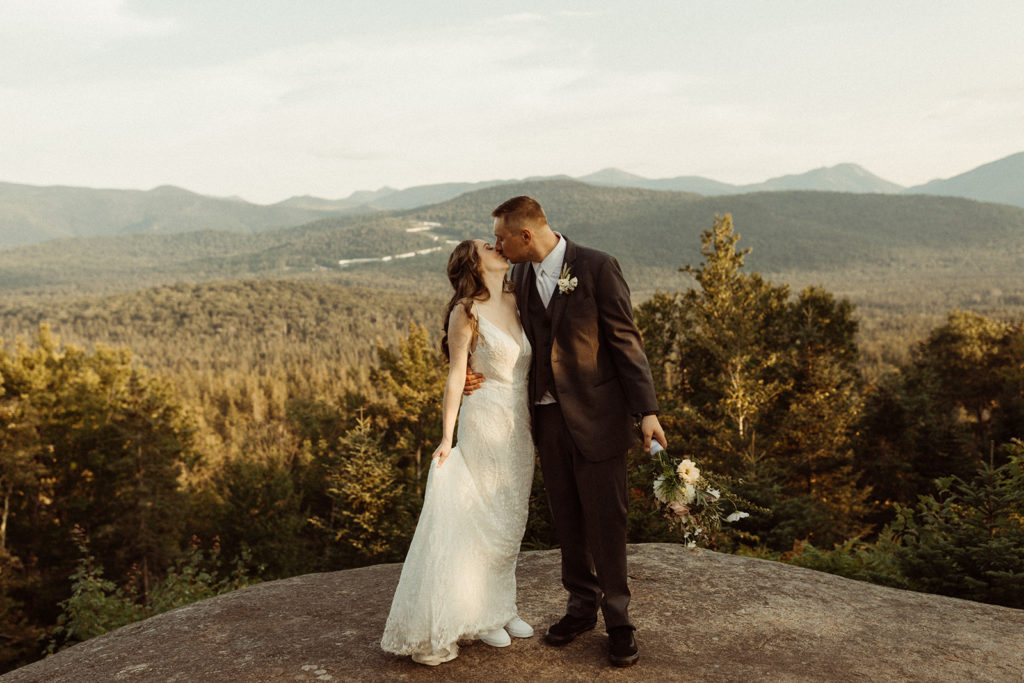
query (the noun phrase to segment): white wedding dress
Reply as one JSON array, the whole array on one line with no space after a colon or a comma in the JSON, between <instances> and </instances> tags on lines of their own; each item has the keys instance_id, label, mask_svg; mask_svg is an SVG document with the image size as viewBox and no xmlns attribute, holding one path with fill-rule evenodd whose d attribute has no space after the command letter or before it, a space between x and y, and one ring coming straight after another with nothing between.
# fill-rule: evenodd
<instances>
[{"instance_id":1,"label":"white wedding dress","mask_svg":"<svg viewBox=\"0 0 1024 683\"><path fill-rule=\"evenodd\" d=\"M395 654L425 656L445 662L458 654L457 641L500 628L517 616L515 570L517 557L526 522L534 465L534 454L527 391L532 348L521 329L517 340L478 314L480 337L471 358L472 368L486 377L482 386L461 402L456 445L441 468L434 459L429 470L424 503L393 600L380 647Z\"/></svg>"}]
</instances>

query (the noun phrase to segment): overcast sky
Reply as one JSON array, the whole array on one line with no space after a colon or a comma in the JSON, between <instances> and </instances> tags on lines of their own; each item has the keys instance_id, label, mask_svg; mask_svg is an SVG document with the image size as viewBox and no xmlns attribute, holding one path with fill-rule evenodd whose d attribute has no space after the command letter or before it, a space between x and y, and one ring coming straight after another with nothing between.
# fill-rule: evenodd
<instances>
[{"instance_id":1,"label":"overcast sky","mask_svg":"<svg viewBox=\"0 0 1024 683\"><path fill-rule=\"evenodd\" d=\"M698 175L744 184L843 162L857 163L887 179L907 186L956 174L1024 149L1024 3L1019 0L928 1L872 0L708 0L544 2L275 0L1 0L0 5L0 181L146 189L165 184L268 204L300 193L339 199L358 189L561 174L579 176L610 166L648 177Z\"/></svg>"}]
</instances>

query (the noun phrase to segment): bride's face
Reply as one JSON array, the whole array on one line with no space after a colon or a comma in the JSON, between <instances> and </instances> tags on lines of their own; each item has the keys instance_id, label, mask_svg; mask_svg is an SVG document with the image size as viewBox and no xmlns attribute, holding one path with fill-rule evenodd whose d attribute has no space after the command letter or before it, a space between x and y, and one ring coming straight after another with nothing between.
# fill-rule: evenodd
<instances>
[{"instance_id":1,"label":"bride's face","mask_svg":"<svg viewBox=\"0 0 1024 683\"><path fill-rule=\"evenodd\" d=\"M499 271L507 271L509 267L508 261L499 253L495 249L491 244L482 240L475 240L480 272Z\"/></svg>"}]
</instances>

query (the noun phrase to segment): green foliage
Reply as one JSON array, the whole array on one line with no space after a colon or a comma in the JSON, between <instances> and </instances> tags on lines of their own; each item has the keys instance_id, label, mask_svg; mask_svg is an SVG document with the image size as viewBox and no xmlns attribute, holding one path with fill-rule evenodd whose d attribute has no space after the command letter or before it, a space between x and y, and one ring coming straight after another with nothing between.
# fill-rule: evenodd
<instances>
[{"instance_id":1,"label":"green foliage","mask_svg":"<svg viewBox=\"0 0 1024 683\"><path fill-rule=\"evenodd\" d=\"M227 458L216 471L209 486L215 499L210 532L218 535L227 552L232 554L251 553L254 561L263 567L263 577L280 578L295 575L311 565L309 558L317 555L313 539L306 531L307 503L301 485L305 471L312 458L308 444L298 444L292 436L272 426L250 436L248 454Z\"/></svg>"},{"instance_id":2,"label":"green foliage","mask_svg":"<svg viewBox=\"0 0 1024 683\"><path fill-rule=\"evenodd\" d=\"M1024 324L1001 322L972 313L952 312L944 325L935 328L926 340L915 346L910 360L879 381L868 394L857 447L867 483L874 487L879 500L910 505L921 495L934 493L933 480L951 475L967 480L988 457L993 443L1004 443L1019 436L1024 420Z\"/></svg>"},{"instance_id":3,"label":"green foliage","mask_svg":"<svg viewBox=\"0 0 1024 683\"><path fill-rule=\"evenodd\" d=\"M408 335L399 345L397 351L381 346L378 350L378 366L370 373L374 384L383 390L386 400L371 407L372 412L385 426L387 438L395 440L397 449L406 454L406 464L413 469L417 491L421 491L420 484L427 474L423 466L424 454L431 453L441 437L442 398L447 377L447 364L442 354L431 346L425 329L421 325L411 324Z\"/></svg>"},{"instance_id":4,"label":"green foliage","mask_svg":"<svg viewBox=\"0 0 1024 683\"><path fill-rule=\"evenodd\" d=\"M938 493L933 496L922 496L914 507L900 507L892 526L893 531L902 537L902 546L897 555L900 567L910 586L915 589L1019 608L1024 607L1024 442L1017 440L1007 447L1008 461L999 467L984 462L970 482L953 476L937 480Z\"/></svg>"},{"instance_id":5,"label":"green foliage","mask_svg":"<svg viewBox=\"0 0 1024 683\"><path fill-rule=\"evenodd\" d=\"M132 565L140 566L144 592L155 567L166 566L177 553L183 495L178 480L192 461L192 423L166 382L132 366L130 353L99 346L92 355L72 346L62 349L45 325L36 336L34 348L20 342L13 356L0 351L0 369L5 393L0 398L0 412L13 420L2 425L0 440L5 445L0 481L6 486L4 542L23 563L43 567L41 585L52 591L76 563L68 531L77 524L91 533L96 547L119 577Z\"/></svg>"},{"instance_id":6,"label":"green foliage","mask_svg":"<svg viewBox=\"0 0 1024 683\"><path fill-rule=\"evenodd\" d=\"M189 552L168 570L165 577L153 587L147 602L142 602L135 583L123 588L103 576L104 571L90 552L83 533L79 531L75 539L82 556L71 576L72 594L60 604L63 610L51 634L50 651L83 641L133 622L188 604L258 582L248 575L247 566L251 559L246 553L236 558L233 568L226 572L222 564L220 547L216 542L208 553L204 553L195 537Z\"/></svg>"},{"instance_id":7,"label":"green foliage","mask_svg":"<svg viewBox=\"0 0 1024 683\"><path fill-rule=\"evenodd\" d=\"M28 664L36 658L39 639L44 636L46 630L31 610L27 610L25 601L16 596L23 595L31 588L33 577L30 571L26 570L20 559L10 554L6 548L0 548L0 671Z\"/></svg>"},{"instance_id":8,"label":"green foliage","mask_svg":"<svg viewBox=\"0 0 1024 683\"><path fill-rule=\"evenodd\" d=\"M850 438L860 409L860 383L852 306L817 288L807 288L793 300L787 286L775 286L755 274L741 273L747 251L739 251L730 215L720 218L702 235L704 264L683 269L694 278L699 288L674 296L659 295L639 307L636 319L651 353L665 426L681 448L715 472L744 481L736 493L773 512L771 518L758 514L738 526L775 549L789 548L798 538L832 543L867 531L861 520L868 492L858 487Z\"/></svg>"},{"instance_id":9,"label":"green foliage","mask_svg":"<svg viewBox=\"0 0 1024 683\"><path fill-rule=\"evenodd\" d=\"M332 503L330 513L326 518L314 517L310 521L326 534L340 562L330 562L345 567L401 560L407 545L404 541L411 536L413 524L404 506L406 495L400 473L394 463L395 458L385 452L370 420L361 416L354 426L339 440L337 453L327 463L327 493Z\"/></svg>"},{"instance_id":10,"label":"green foliage","mask_svg":"<svg viewBox=\"0 0 1024 683\"><path fill-rule=\"evenodd\" d=\"M2 622L20 624L19 629L31 633L56 619L57 604L66 594L66 580L78 562L71 531L76 525L86 530L108 569L118 581L133 581L144 599L162 572L179 554L186 497L179 480L195 462L192 422L167 382L133 366L130 353L98 346L92 354L72 346L63 348L44 324L31 345L20 341L12 354L0 348L0 417L0 493L3 497L0 530L3 574L0 578L0 601L6 604Z\"/></svg>"},{"instance_id":11,"label":"green foliage","mask_svg":"<svg viewBox=\"0 0 1024 683\"><path fill-rule=\"evenodd\" d=\"M873 542L853 537L830 550L823 550L806 543L797 543L791 552L779 554L762 550L748 554L780 560L808 568L880 584L1019 608L1024 607L1024 442L1015 440L1004 447L1006 462L998 467L984 462L969 481L956 477L943 477L936 481L937 494L922 496L914 506L897 506L896 518L882 530Z\"/></svg>"},{"instance_id":12,"label":"green foliage","mask_svg":"<svg viewBox=\"0 0 1024 683\"><path fill-rule=\"evenodd\" d=\"M806 568L838 575L848 578L898 588L908 588L908 581L903 575L896 556L901 551L900 540L887 528L882 531L874 542L868 542L858 538L849 539L837 545L831 550L822 550L808 543L797 543L792 551L773 558Z\"/></svg>"}]
</instances>

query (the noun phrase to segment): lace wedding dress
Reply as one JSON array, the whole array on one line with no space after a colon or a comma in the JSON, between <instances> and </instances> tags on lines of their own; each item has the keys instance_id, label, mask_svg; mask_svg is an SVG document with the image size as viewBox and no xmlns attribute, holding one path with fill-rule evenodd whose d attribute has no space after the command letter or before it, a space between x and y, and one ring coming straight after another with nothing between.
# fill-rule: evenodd
<instances>
[{"instance_id":1,"label":"lace wedding dress","mask_svg":"<svg viewBox=\"0 0 1024 683\"><path fill-rule=\"evenodd\" d=\"M486 377L482 386L463 400L459 414L456 444L441 469L434 459L429 471L424 504L394 597L380 647L394 654L428 656L442 662L457 656L457 640L500 628L516 616L515 565L527 518L528 500L533 478L534 456L527 393L531 348L521 329L518 341L482 316L478 316L480 336L471 361L473 369Z\"/></svg>"}]
</instances>

